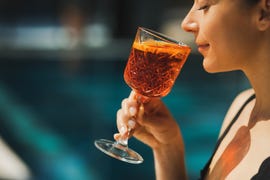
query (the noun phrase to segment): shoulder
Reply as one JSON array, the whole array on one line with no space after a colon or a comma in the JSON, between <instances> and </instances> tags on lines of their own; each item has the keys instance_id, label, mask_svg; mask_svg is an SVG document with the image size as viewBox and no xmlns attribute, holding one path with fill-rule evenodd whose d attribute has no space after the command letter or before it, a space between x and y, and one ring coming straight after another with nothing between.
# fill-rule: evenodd
<instances>
[{"instance_id":1,"label":"shoulder","mask_svg":"<svg viewBox=\"0 0 270 180\"><path fill-rule=\"evenodd\" d=\"M220 135L221 135L237 113L241 107L247 100L247 99L255 93L253 89L247 89L238 94L234 100L229 108L225 117L220 131Z\"/></svg>"}]
</instances>

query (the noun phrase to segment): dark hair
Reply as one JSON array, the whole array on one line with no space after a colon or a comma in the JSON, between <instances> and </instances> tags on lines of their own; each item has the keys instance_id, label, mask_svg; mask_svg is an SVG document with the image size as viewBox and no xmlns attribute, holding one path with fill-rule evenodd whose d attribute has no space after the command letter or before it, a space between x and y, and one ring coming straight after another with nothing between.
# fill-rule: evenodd
<instances>
[{"instance_id":1,"label":"dark hair","mask_svg":"<svg viewBox=\"0 0 270 180\"><path fill-rule=\"evenodd\" d=\"M251 5L252 6L258 3L259 3L260 0L247 0L248 5Z\"/></svg>"}]
</instances>

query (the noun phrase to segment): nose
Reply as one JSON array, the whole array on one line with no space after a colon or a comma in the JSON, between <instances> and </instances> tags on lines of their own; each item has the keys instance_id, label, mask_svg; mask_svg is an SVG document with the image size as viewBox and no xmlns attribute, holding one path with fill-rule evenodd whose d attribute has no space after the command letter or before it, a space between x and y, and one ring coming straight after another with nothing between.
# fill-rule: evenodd
<instances>
[{"instance_id":1,"label":"nose","mask_svg":"<svg viewBox=\"0 0 270 180\"><path fill-rule=\"evenodd\" d=\"M196 18L196 16L195 12L191 11L193 10L191 9L184 19L181 24L181 28L187 32L189 32L195 34L197 33L195 32L198 32L199 27L198 22Z\"/></svg>"}]
</instances>

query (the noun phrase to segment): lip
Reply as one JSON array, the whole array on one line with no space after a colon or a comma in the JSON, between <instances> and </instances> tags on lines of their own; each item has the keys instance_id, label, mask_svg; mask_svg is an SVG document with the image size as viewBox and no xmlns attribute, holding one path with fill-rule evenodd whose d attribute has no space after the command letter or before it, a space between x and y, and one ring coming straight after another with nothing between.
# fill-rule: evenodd
<instances>
[{"instance_id":1,"label":"lip","mask_svg":"<svg viewBox=\"0 0 270 180\"><path fill-rule=\"evenodd\" d=\"M205 52L209 49L210 45L209 47L209 44L198 44L197 47L198 47L198 51L203 54Z\"/></svg>"},{"instance_id":2,"label":"lip","mask_svg":"<svg viewBox=\"0 0 270 180\"><path fill-rule=\"evenodd\" d=\"M208 49L209 49L209 44L198 44L198 50L200 51L204 51Z\"/></svg>"}]
</instances>

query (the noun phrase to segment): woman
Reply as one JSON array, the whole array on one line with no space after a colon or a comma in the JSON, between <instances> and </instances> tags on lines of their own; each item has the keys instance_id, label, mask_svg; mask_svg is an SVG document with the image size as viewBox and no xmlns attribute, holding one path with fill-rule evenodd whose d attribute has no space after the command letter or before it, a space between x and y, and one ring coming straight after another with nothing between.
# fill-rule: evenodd
<instances>
[{"instance_id":1,"label":"woman","mask_svg":"<svg viewBox=\"0 0 270 180\"><path fill-rule=\"evenodd\" d=\"M204 56L203 65L205 70L211 73L238 70L242 70L249 80L253 88L243 92L236 97L228 111L221 129L219 140L217 144L216 149L201 174L201 179L270 179L270 95L269 91L270 87L270 0L195 0L193 6L182 23L182 28L186 31L194 34L198 50ZM127 126L133 127L133 136L152 148L154 156L155 164L156 178L162 180L187 179L184 158L184 145L180 129L167 108L160 99L150 99L146 100L143 106L139 106L136 100L135 94L132 92L128 98L123 100L121 109L117 112L117 125L120 133L115 135L115 140L122 136L127 136Z\"/></svg>"}]
</instances>

